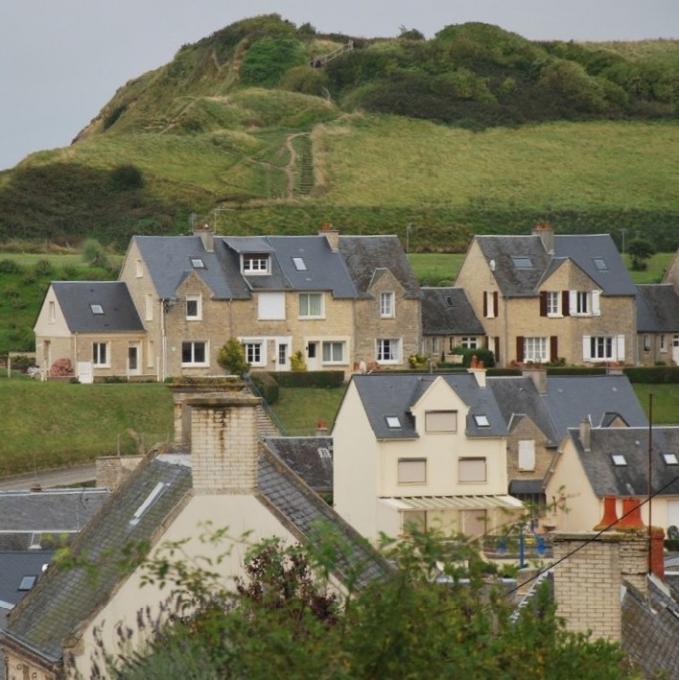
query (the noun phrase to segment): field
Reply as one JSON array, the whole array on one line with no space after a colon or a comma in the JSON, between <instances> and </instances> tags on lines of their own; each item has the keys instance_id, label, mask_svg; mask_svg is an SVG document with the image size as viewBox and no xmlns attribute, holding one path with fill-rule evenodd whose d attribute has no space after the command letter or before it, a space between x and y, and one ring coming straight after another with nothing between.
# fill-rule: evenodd
<instances>
[{"instance_id":1,"label":"field","mask_svg":"<svg viewBox=\"0 0 679 680\"><path fill-rule=\"evenodd\" d=\"M644 384L635 384L634 388L638 398L645 412L648 411L648 394L654 394L654 412L653 416L654 424L661 425L679 425L679 385L675 384L652 385Z\"/></svg>"},{"instance_id":2,"label":"field","mask_svg":"<svg viewBox=\"0 0 679 680\"><path fill-rule=\"evenodd\" d=\"M288 434L302 436L315 434L318 420L324 420L331 429L344 392L344 388L280 388L279 400L272 407L275 414L280 419Z\"/></svg>"}]
</instances>

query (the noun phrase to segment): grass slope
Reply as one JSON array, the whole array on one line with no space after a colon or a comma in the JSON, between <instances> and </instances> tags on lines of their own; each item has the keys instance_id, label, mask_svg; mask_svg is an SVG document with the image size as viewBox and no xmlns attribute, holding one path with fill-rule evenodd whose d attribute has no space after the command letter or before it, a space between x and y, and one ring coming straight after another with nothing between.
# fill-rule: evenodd
<instances>
[{"instance_id":1,"label":"grass slope","mask_svg":"<svg viewBox=\"0 0 679 680\"><path fill-rule=\"evenodd\" d=\"M289 435L305 436L315 434L318 421L323 420L332 428L345 388L286 388L280 387L279 399L272 407L274 412L281 421Z\"/></svg>"}]
</instances>

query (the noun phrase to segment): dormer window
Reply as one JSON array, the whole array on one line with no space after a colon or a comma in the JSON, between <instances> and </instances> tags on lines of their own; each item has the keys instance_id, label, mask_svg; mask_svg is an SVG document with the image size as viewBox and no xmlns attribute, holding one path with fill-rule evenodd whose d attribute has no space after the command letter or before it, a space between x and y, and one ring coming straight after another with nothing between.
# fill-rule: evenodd
<instances>
[{"instance_id":1,"label":"dormer window","mask_svg":"<svg viewBox=\"0 0 679 680\"><path fill-rule=\"evenodd\" d=\"M484 414L479 414L474 416L474 419L477 427L489 427L490 423L488 417Z\"/></svg>"},{"instance_id":2,"label":"dormer window","mask_svg":"<svg viewBox=\"0 0 679 680\"><path fill-rule=\"evenodd\" d=\"M90 307L92 314L97 315L103 315L104 311L102 305L98 304L90 304Z\"/></svg>"},{"instance_id":3,"label":"dormer window","mask_svg":"<svg viewBox=\"0 0 679 680\"><path fill-rule=\"evenodd\" d=\"M293 257L292 259L295 267L297 271L307 271L307 267L303 258L301 257Z\"/></svg>"},{"instance_id":4,"label":"dormer window","mask_svg":"<svg viewBox=\"0 0 679 680\"><path fill-rule=\"evenodd\" d=\"M627 462L626 457L622 454L612 454L611 457L614 466L618 467L622 467L627 466Z\"/></svg>"},{"instance_id":5,"label":"dormer window","mask_svg":"<svg viewBox=\"0 0 679 680\"><path fill-rule=\"evenodd\" d=\"M244 254L242 257L242 273L249 275L266 275L270 274L270 258L268 254Z\"/></svg>"},{"instance_id":6,"label":"dormer window","mask_svg":"<svg viewBox=\"0 0 679 680\"><path fill-rule=\"evenodd\" d=\"M400 429L401 425L399 417L395 416L386 416L385 419L387 425L389 429Z\"/></svg>"},{"instance_id":7,"label":"dormer window","mask_svg":"<svg viewBox=\"0 0 679 680\"><path fill-rule=\"evenodd\" d=\"M594 257L593 262L597 270L602 271L608 271L608 266L605 259L602 257Z\"/></svg>"},{"instance_id":8,"label":"dormer window","mask_svg":"<svg viewBox=\"0 0 679 680\"><path fill-rule=\"evenodd\" d=\"M513 256L512 259L513 264L516 269L532 269L533 265L532 261L530 257L522 256Z\"/></svg>"},{"instance_id":9,"label":"dormer window","mask_svg":"<svg viewBox=\"0 0 679 680\"><path fill-rule=\"evenodd\" d=\"M191 258L191 264L194 269L206 269L205 264L202 258Z\"/></svg>"}]
</instances>

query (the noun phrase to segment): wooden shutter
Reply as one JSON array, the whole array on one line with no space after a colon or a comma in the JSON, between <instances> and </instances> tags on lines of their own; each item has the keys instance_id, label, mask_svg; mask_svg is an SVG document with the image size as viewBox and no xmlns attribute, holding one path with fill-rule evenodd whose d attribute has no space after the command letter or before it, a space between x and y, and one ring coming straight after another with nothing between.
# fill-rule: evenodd
<instances>
[{"instance_id":1,"label":"wooden shutter","mask_svg":"<svg viewBox=\"0 0 679 680\"><path fill-rule=\"evenodd\" d=\"M588 361L591 359L591 336L583 335L583 360Z\"/></svg>"},{"instance_id":2,"label":"wooden shutter","mask_svg":"<svg viewBox=\"0 0 679 680\"><path fill-rule=\"evenodd\" d=\"M593 290L591 294L592 309L591 310L592 315L597 316L601 316L600 301L600 297L601 291L597 290Z\"/></svg>"},{"instance_id":3,"label":"wooden shutter","mask_svg":"<svg viewBox=\"0 0 679 680\"><path fill-rule=\"evenodd\" d=\"M484 318L488 318L488 292L484 291L483 296L483 314Z\"/></svg>"},{"instance_id":4,"label":"wooden shutter","mask_svg":"<svg viewBox=\"0 0 679 680\"><path fill-rule=\"evenodd\" d=\"M558 336L550 336L550 362L555 363L558 359Z\"/></svg>"},{"instance_id":5,"label":"wooden shutter","mask_svg":"<svg viewBox=\"0 0 679 680\"><path fill-rule=\"evenodd\" d=\"M562 316L570 316L570 304L569 306L570 296L569 291L565 290L562 293Z\"/></svg>"},{"instance_id":6,"label":"wooden shutter","mask_svg":"<svg viewBox=\"0 0 679 680\"><path fill-rule=\"evenodd\" d=\"M543 317L547 316L547 292L541 291L539 294L539 302L540 316Z\"/></svg>"},{"instance_id":7,"label":"wooden shutter","mask_svg":"<svg viewBox=\"0 0 679 680\"><path fill-rule=\"evenodd\" d=\"M498 317L499 315L499 295L497 291L493 291L493 307L494 317Z\"/></svg>"},{"instance_id":8,"label":"wooden shutter","mask_svg":"<svg viewBox=\"0 0 679 680\"><path fill-rule=\"evenodd\" d=\"M516 358L517 362L522 363L524 360L524 336L517 336L516 341Z\"/></svg>"},{"instance_id":9,"label":"wooden shutter","mask_svg":"<svg viewBox=\"0 0 679 680\"><path fill-rule=\"evenodd\" d=\"M494 356L495 364L498 365L500 364L500 341L499 337L496 336L494 339Z\"/></svg>"},{"instance_id":10,"label":"wooden shutter","mask_svg":"<svg viewBox=\"0 0 679 680\"><path fill-rule=\"evenodd\" d=\"M616 343L617 347L614 351L614 357L617 361L624 362L625 358L625 335L618 335L617 338L617 343ZM616 340L614 338L614 343Z\"/></svg>"}]
</instances>

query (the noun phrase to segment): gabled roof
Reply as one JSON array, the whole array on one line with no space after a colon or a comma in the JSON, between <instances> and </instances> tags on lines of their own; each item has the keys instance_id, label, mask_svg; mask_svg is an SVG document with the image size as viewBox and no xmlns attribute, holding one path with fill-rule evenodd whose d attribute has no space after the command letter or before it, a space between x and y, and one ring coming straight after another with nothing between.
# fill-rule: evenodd
<instances>
[{"instance_id":1,"label":"gabled roof","mask_svg":"<svg viewBox=\"0 0 679 680\"><path fill-rule=\"evenodd\" d=\"M648 466L648 428L632 427L634 428L591 428L590 450L585 450L577 428L570 429L569 434L586 475L596 496L612 495L619 496L637 496L647 494ZM679 427L658 426L653 428L652 475L654 488L659 489L669 484L660 494L662 496L679 495L679 480L673 482L674 478L679 477L679 465L666 464L663 453L675 453L679 460ZM612 454L620 454L625 457L626 465L614 465Z\"/></svg>"},{"instance_id":2,"label":"gabled roof","mask_svg":"<svg viewBox=\"0 0 679 680\"><path fill-rule=\"evenodd\" d=\"M125 283L121 282L96 282L77 281L73 282L52 282L52 286L70 331L76 333L143 332L144 328ZM103 313L94 314L91 305L100 305Z\"/></svg>"},{"instance_id":3,"label":"gabled roof","mask_svg":"<svg viewBox=\"0 0 679 680\"><path fill-rule=\"evenodd\" d=\"M333 437L269 437L264 440L268 449L284 462L316 492L332 492L333 486Z\"/></svg>"},{"instance_id":4,"label":"gabled roof","mask_svg":"<svg viewBox=\"0 0 679 680\"><path fill-rule=\"evenodd\" d=\"M0 552L0 609L5 608L4 604L16 605L37 582L43 574L43 567L50 564L54 551L29 550L23 551ZM23 577L35 577L35 583L27 590L20 590Z\"/></svg>"},{"instance_id":5,"label":"gabled roof","mask_svg":"<svg viewBox=\"0 0 679 680\"><path fill-rule=\"evenodd\" d=\"M414 421L410 409L437 379L445 381L449 386L469 408L465 430L468 436L477 437L489 436L494 437L506 435L506 425L491 389L479 387L475 377L468 373L462 372L455 374L436 375L426 374L385 374L355 375L352 379L355 385L373 431L377 439L410 439L418 437ZM483 428L477 424L473 416L484 415L488 418L489 426ZM397 416L402 427L390 428L387 423L387 417Z\"/></svg>"},{"instance_id":6,"label":"gabled roof","mask_svg":"<svg viewBox=\"0 0 679 680\"><path fill-rule=\"evenodd\" d=\"M540 237L536 235L475 236L476 240L487 262L494 261L494 276L503 295L507 297L532 297L537 295L539 286L566 260L570 259L599 286L605 295L616 295L635 296L636 289L613 240L608 234L593 235L580 234L576 235L555 235L554 240L554 254L548 254ZM529 258L531 267L517 267L513 258ZM606 266L604 270L597 267L595 260L603 259Z\"/></svg>"},{"instance_id":7,"label":"gabled roof","mask_svg":"<svg viewBox=\"0 0 679 680\"><path fill-rule=\"evenodd\" d=\"M679 333L679 298L672 284L646 284L637 286L637 332L662 333Z\"/></svg>"},{"instance_id":8,"label":"gabled roof","mask_svg":"<svg viewBox=\"0 0 679 680\"><path fill-rule=\"evenodd\" d=\"M439 288L431 287L422 287L422 329L423 335L485 335L485 331L470 303L463 288L443 287Z\"/></svg>"}]
</instances>

